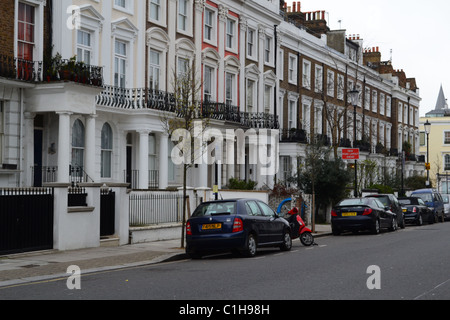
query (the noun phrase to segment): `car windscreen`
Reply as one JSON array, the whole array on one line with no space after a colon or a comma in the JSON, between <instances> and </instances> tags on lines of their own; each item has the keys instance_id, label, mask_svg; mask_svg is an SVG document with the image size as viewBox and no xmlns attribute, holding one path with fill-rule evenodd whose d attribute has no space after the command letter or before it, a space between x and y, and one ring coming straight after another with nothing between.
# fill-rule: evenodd
<instances>
[{"instance_id":1,"label":"car windscreen","mask_svg":"<svg viewBox=\"0 0 450 320\"><path fill-rule=\"evenodd\" d=\"M403 205L409 205L413 204L413 201L410 199L399 199L399 203Z\"/></svg>"},{"instance_id":2,"label":"car windscreen","mask_svg":"<svg viewBox=\"0 0 450 320\"><path fill-rule=\"evenodd\" d=\"M373 205L373 200L368 198L364 198L362 199L347 199L342 201L337 205L340 206L360 206Z\"/></svg>"},{"instance_id":3,"label":"car windscreen","mask_svg":"<svg viewBox=\"0 0 450 320\"><path fill-rule=\"evenodd\" d=\"M433 201L432 196L432 194L430 193L413 193L414 197L418 197L422 199L425 202L431 202Z\"/></svg>"},{"instance_id":4,"label":"car windscreen","mask_svg":"<svg viewBox=\"0 0 450 320\"><path fill-rule=\"evenodd\" d=\"M195 217L207 216L224 215L232 215L236 213L236 202L214 202L210 203L204 203L198 206L196 210L194 212L192 216Z\"/></svg>"}]
</instances>

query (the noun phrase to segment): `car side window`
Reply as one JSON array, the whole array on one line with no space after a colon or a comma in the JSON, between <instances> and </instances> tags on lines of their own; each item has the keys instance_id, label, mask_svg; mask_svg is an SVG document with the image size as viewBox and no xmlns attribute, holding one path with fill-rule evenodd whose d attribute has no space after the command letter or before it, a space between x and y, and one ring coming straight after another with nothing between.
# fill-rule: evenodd
<instances>
[{"instance_id":1,"label":"car side window","mask_svg":"<svg viewBox=\"0 0 450 320\"><path fill-rule=\"evenodd\" d=\"M264 216L273 217L275 214L273 210L268 206L264 203L262 202L258 202L258 203L262 210Z\"/></svg>"},{"instance_id":2,"label":"car side window","mask_svg":"<svg viewBox=\"0 0 450 320\"><path fill-rule=\"evenodd\" d=\"M261 211L255 201L249 201L247 202L246 203L246 209L248 214L253 216L257 216L262 215Z\"/></svg>"},{"instance_id":3,"label":"car side window","mask_svg":"<svg viewBox=\"0 0 450 320\"><path fill-rule=\"evenodd\" d=\"M424 201L420 198L417 199L419 200L417 200L419 204L420 205L426 206L425 205Z\"/></svg>"}]
</instances>

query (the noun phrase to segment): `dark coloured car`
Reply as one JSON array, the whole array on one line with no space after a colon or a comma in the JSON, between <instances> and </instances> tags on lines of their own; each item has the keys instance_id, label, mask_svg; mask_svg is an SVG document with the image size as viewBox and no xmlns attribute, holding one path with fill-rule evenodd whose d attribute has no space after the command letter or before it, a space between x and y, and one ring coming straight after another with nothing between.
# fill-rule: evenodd
<instances>
[{"instance_id":1,"label":"dark coloured car","mask_svg":"<svg viewBox=\"0 0 450 320\"><path fill-rule=\"evenodd\" d=\"M365 197L377 198L384 206L389 208L389 210L396 214L397 218L397 223L400 228L404 229L405 227L405 222L403 210L396 196L392 194L372 194L374 195L369 195Z\"/></svg>"},{"instance_id":2,"label":"dark coloured car","mask_svg":"<svg viewBox=\"0 0 450 320\"><path fill-rule=\"evenodd\" d=\"M398 226L396 214L390 211L388 207L384 206L377 198L358 198L354 199L347 199L342 201L333 209L331 213L332 231L334 235L339 235L345 231L350 231L354 232L368 230L374 234L378 234L381 228L387 228L392 231L396 231Z\"/></svg>"},{"instance_id":3,"label":"dark coloured car","mask_svg":"<svg viewBox=\"0 0 450 320\"><path fill-rule=\"evenodd\" d=\"M260 200L248 199L234 199L227 200L207 202L200 204L186 223L186 253L192 258L200 258L204 255L211 253L233 251L237 251L249 257L255 256L258 247L280 247L281 251L291 251L292 243L290 225L285 219L280 217L266 204Z\"/></svg>"},{"instance_id":4,"label":"dark coloured car","mask_svg":"<svg viewBox=\"0 0 450 320\"><path fill-rule=\"evenodd\" d=\"M413 223L420 226L425 222L430 223L434 223L434 216L432 211L430 210L422 199L417 197L407 197L405 198L398 198L399 202L402 206L404 211L405 221L407 223Z\"/></svg>"},{"instance_id":5,"label":"dark coloured car","mask_svg":"<svg viewBox=\"0 0 450 320\"><path fill-rule=\"evenodd\" d=\"M419 189L421 190L416 190L411 193L411 196L418 197L422 199L429 208L434 212L435 222L440 222L438 221L445 222L444 203L440 193L433 189Z\"/></svg>"}]
</instances>

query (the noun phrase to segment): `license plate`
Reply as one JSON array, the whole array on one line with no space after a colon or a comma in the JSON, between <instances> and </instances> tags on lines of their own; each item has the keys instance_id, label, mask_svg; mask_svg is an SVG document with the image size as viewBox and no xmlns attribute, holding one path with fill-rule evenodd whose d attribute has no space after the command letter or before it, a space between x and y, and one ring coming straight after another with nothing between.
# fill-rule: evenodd
<instances>
[{"instance_id":1,"label":"license plate","mask_svg":"<svg viewBox=\"0 0 450 320\"><path fill-rule=\"evenodd\" d=\"M349 212L347 213L342 213L342 217L353 217L357 216L357 213L355 212Z\"/></svg>"},{"instance_id":2,"label":"license plate","mask_svg":"<svg viewBox=\"0 0 450 320\"><path fill-rule=\"evenodd\" d=\"M403 212L407 212L407 209L403 209Z\"/></svg>"},{"instance_id":3,"label":"license plate","mask_svg":"<svg viewBox=\"0 0 450 320\"><path fill-rule=\"evenodd\" d=\"M202 230L217 230L222 228L222 224L218 223L220 224L205 224L202 226Z\"/></svg>"}]
</instances>

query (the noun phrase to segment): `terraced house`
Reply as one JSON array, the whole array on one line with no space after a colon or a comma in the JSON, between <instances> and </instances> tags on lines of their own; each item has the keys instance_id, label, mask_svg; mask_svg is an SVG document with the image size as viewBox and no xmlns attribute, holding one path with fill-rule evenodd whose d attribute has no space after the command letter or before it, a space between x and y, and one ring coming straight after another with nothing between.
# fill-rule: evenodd
<instances>
[{"instance_id":1,"label":"terraced house","mask_svg":"<svg viewBox=\"0 0 450 320\"><path fill-rule=\"evenodd\" d=\"M61 208L48 223L54 223L52 247L62 249L96 246L101 235L96 202L100 196L95 188L109 186L115 196L116 220L107 234L119 235L121 245L128 242L128 200L125 188L141 190L177 188L182 184L182 169L171 160L174 143L162 122L164 116L179 117L174 108L176 78L193 69L192 81L201 85L194 97L202 116L208 119L208 127L218 130L225 137L236 130L259 132L267 128L279 132L280 142L268 146L267 154L274 154L280 170L274 175L262 175L265 164L254 160L259 151L257 146L249 137L241 144L233 137L216 146L214 153L230 160L214 164L198 163L189 170L188 185L194 188L226 187L230 178L256 181L258 188L270 189L276 182L285 182L301 162L307 144L319 140L336 147L359 146L363 152L363 159L374 159L390 170L394 170L405 141L411 146L406 163L408 174L420 173L423 168L415 159L419 146L418 112L421 98L414 78L406 78L404 71L394 70L390 61L384 61L376 48L366 49L360 37L347 35L345 30L328 30L323 12L302 13L298 2L295 8L288 8L279 0L5 0L1 9L0 48L0 188L53 186L56 207ZM76 214L68 215L67 200L77 202L77 196L67 194L67 186L85 185L89 190L82 192L81 206L93 211L90 223L82 222ZM354 111L347 93L356 88L360 93L360 100ZM91 237L75 234L74 230L87 226ZM244 161L236 161L241 153Z\"/></svg>"}]
</instances>

